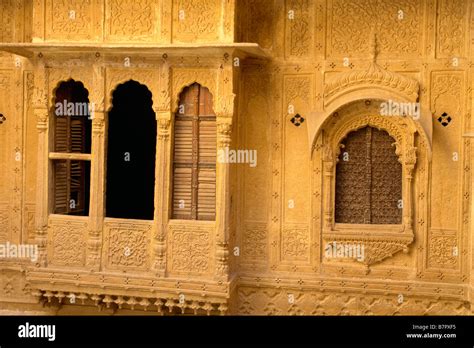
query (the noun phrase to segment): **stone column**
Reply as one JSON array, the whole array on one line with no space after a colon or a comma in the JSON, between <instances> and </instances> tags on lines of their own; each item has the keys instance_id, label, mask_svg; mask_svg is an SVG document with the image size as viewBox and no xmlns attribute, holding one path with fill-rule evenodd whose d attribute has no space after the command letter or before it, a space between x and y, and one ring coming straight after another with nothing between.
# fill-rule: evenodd
<instances>
[{"instance_id":1,"label":"stone column","mask_svg":"<svg viewBox=\"0 0 474 348\"><path fill-rule=\"evenodd\" d=\"M105 104L104 102L106 93L104 80L105 72L102 66L100 55L96 55L96 60L93 67L93 90L90 97L92 122L91 157L90 196L89 223L89 234L87 244L87 266L92 270L99 270L101 265L101 252L103 232L105 190L105 168L106 164L105 157L105 129L106 125Z\"/></svg>"},{"instance_id":2,"label":"stone column","mask_svg":"<svg viewBox=\"0 0 474 348\"><path fill-rule=\"evenodd\" d=\"M157 121L157 134L155 184L155 206L154 219L155 223L154 238L154 250L155 254L154 269L157 274L164 276L166 271L166 235L169 218L170 200L170 183L171 161L170 127L171 123L171 111L155 110Z\"/></svg>"},{"instance_id":3,"label":"stone column","mask_svg":"<svg viewBox=\"0 0 474 348\"><path fill-rule=\"evenodd\" d=\"M323 229L329 232L333 229L333 210L332 191L333 179L334 175L333 171L334 167L334 162L333 153L329 143L323 147L323 167L324 183L323 187L324 191L324 220Z\"/></svg>"},{"instance_id":4,"label":"stone column","mask_svg":"<svg viewBox=\"0 0 474 348\"><path fill-rule=\"evenodd\" d=\"M36 200L36 216L35 214L36 234L35 239L38 246L38 264L44 268L47 264L47 242L49 207L49 197L48 193L49 181L49 158L48 125L49 119L48 115L47 76L44 64L41 60L35 67L34 90L33 104L35 117L37 121L38 138L37 149L38 153L37 162L37 177Z\"/></svg>"},{"instance_id":5,"label":"stone column","mask_svg":"<svg viewBox=\"0 0 474 348\"><path fill-rule=\"evenodd\" d=\"M87 264L91 269L96 270L100 268L102 237L104 213L105 177L105 158L104 154L105 142L104 136L105 128L105 114L103 110L99 110L94 112L92 123L92 139L91 162L90 197L91 197L89 214L90 218L89 225L89 233L87 249Z\"/></svg>"},{"instance_id":6,"label":"stone column","mask_svg":"<svg viewBox=\"0 0 474 348\"><path fill-rule=\"evenodd\" d=\"M38 245L38 262L40 266L45 267L47 263L47 241L49 196L48 193L49 181L48 179L49 175L48 142L48 110L45 108L35 108L34 113L37 120L38 140L37 147L38 151L37 170L36 210L35 220L36 226L36 233L35 240Z\"/></svg>"},{"instance_id":7,"label":"stone column","mask_svg":"<svg viewBox=\"0 0 474 348\"><path fill-rule=\"evenodd\" d=\"M404 228L405 232L409 232L413 233L413 206L412 190L413 172L415 167L416 161L416 147L409 145L405 151L404 161L405 173L405 193L403 199L403 220Z\"/></svg>"},{"instance_id":8,"label":"stone column","mask_svg":"<svg viewBox=\"0 0 474 348\"><path fill-rule=\"evenodd\" d=\"M228 257L229 253L228 246L230 215L230 198L229 163L221 163L217 160L216 167L216 277L221 279L223 278L227 279L229 267L228 264ZM232 115L217 116L217 151L223 151L230 146L231 141L232 123Z\"/></svg>"}]
</instances>

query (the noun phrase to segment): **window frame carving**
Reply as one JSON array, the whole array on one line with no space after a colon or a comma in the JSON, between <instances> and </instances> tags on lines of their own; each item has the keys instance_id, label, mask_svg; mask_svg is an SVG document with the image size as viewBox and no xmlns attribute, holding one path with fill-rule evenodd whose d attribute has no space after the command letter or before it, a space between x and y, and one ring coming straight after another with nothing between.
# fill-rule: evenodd
<instances>
[{"instance_id":1,"label":"window frame carving","mask_svg":"<svg viewBox=\"0 0 474 348\"><path fill-rule=\"evenodd\" d=\"M415 137L417 130L407 117L389 116L381 116L378 111L378 102L370 107L361 107L361 103L351 103L333 115L334 122L325 125L321 134L323 138L322 150L322 186L324 194L322 208L322 226L323 248L326 243L357 244L365 246L365 257L363 262L367 267L395 254L400 251L408 252L408 246L414 241L413 211L414 213L413 184L414 171L417 157L415 143ZM335 223L336 166L341 150L341 144L350 132L363 128L368 126L386 131L395 141L394 145L396 154L402 166L402 198L403 202L402 223L394 225Z\"/></svg>"}]
</instances>

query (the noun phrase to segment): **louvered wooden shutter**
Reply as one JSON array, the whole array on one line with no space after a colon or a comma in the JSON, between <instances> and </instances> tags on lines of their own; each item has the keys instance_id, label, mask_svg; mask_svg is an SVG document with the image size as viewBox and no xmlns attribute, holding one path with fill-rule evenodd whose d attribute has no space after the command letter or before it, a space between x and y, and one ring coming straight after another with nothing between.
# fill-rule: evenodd
<instances>
[{"instance_id":1,"label":"louvered wooden shutter","mask_svg":"<svg viewBox=\"0 0 474 348\"><path fill-rule=\"evenodd\" d=\"M55 116L55 152L68 152L69 146L69 129L68 118L64 116Z\"/></svg>"},{"instance_id":2,"label":"louvered wooden shutter","mask_svg":"<svg viewBox=\"0 0 474 348\"><path fill-rule=\"evenodd\" d=\"M85 116L80 118L71 118L70 123L70 152L75 153L86 153L85 144L85 122L87 119Z\"/></svg>"},{"instance_id":3,"label":"louvered wooden shutter","mask_svg":"<svg viewBox=\"0 0 474 348\"><path fill-rule=\"evenodd\" d=\"M181 219L215 220L216 153L216 118L212 108L212 97L208 90L196 84L194 84L184 90L181 96L180 107L175 117L174 140L173 191L173 218Z\"/></svg>"},{"instance_id":4,"label":"louvered wooden shutter","mask_svg":"<svg viewBox=\"0 0 474 348\"><path fill-rule=\"evenodd\" d=\"M88 192L90 169L90 165L88 161L64 159L65 160L54 160L53 165L54 191L53 195L54 199L54 213L59 214L67 214L88 215ZM85 115L57 115L55 111L54 116L54 152L74 154L90 152L90 140L91 120ZM69 81L61 84L56 93L56 101L60 103L68 102L81 103L88 103L87 92L83 87L78 87L74 81Z\"/></svg>"},{"instance_id":5,"label":"louvered wooden shutter","mask_svg":"<svg viewBox=\"0 0 474 348\"><path fill-rule=\"evenodd\" d=\"M68 206L69 189L68 185L69 181L68 169L68 165L67 161L63 160L58 160L53 162L54 164L54 197L55 201L54 208L55 206L54 213L59 214L67 214L69 205Z\"/></svg>"}]
</instances>

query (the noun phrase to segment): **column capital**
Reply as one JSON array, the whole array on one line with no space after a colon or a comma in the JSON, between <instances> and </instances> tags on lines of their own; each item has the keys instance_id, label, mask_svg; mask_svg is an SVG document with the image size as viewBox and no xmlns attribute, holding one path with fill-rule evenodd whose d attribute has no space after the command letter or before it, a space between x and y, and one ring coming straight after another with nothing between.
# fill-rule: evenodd
<instances>
[{"instance_id":1,"label":"column capital","mask_svg":"<svg viewBox=\"0 0 474 348\"><path fill-rule=\"evenodd\" d=\"M37 122L37 127L38 131L43 132L47 131L48 125L48 119L49 117L47 108L35 108L34 110L34 114L36 118Z\"/></svg>"},{"instance_id":2,"label":"column capital","mask_svg":"<svg viewBox=\"0 0 474 348\"><path fill-rule=\"evenodd\" d=\"M229 147L231 142L232 128L232 123L227 121L223 122L218 120L217 125L218 147L221 148Z\"/></svg>"},{"instance_id":3,"label":"column capital","mask_svg":"<svg viewBox=\"0 0 474 348\"><path fill-rule=\"evenodd\" d=\"M170 134L170 129L171 121L170 119L160 118L158 120L158 138L161 140L165 140L169 138Z\"/></svg>"}]
</instances>

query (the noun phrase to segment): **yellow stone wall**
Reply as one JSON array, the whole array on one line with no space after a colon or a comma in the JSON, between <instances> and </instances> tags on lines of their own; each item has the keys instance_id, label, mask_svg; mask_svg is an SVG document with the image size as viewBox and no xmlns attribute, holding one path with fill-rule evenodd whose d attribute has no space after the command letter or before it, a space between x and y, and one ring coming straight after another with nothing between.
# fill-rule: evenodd
<instances>
[{"instance_id":1,"label":"yellow stone wall","mask_svg":"<svg viewBox=\"0 0 474 348\"><path fill-rule=\"evenodd\" d=\"M258 169L241 168L240 220L238 226L242 254L239 265L240 278L235 309L238 313L279 314L297 313L322 314L465 313L469 311L459 302L441 302L455 293L472 299L472 227L470 215L472 211L472 139L462 136L472 132L474 29L474 3L470 1L345 1L331 0L313 1L295 0L266 2L246 0L239 3L238 39L244 42L257 41L273 57L267 65L250 64L242 70L239 129L242 147L258 149ZM316 139L316 149L311 156L307 133L308 121L295 128L286 107L291 104L307 120L325 108L325 86L331 77L357 70L365 70L370 63L371 38L375 31L377 39L377 63L384 69L419 80L420 86L419 102L433 120L432 155L421 138L416 138L417 160L414 182L414 241L408 248L407 253L399 252L370 267L368 275L360 265L324 259L322 202L323 188L322 151L317 150L322 139ZM443 111L456 117L448 127L443 127L436 119ZM362 105L360 117L372 111ZM398 295L404 295L403 303L398 303ZM289 200L294 200L294 209L289 208ZM297 300L289 304L288 296L292 296ZM339 111L339 118L350 112ZM455 152L460 156L453 162ZM353 111L358 105L347 107ZM290 20L291 10L295 20ZM398 17L403 10L403 20Z\"/></svg>"},{"instance_id":2,"label":"yellow stone wall","mask_svg":"<svg viewBox=\"0 0 474 348\"><path fill-rule=\"evenodd\" d=\"M208 0L191 1L179 0L141 0L135 1L109 0L67 0L42 0L33 2L33 42L52 42L57 41L127 43L138 42L142 43L233 42L234 22L233 13L234 1Z\"/></svg>"},{"instance_id":3,"label":"yellow stone wall","mask_svg":"<svg viewBox=\"0 0 474 348\"><path fill-rule=\"evenodd\" d=\"M94 313L94 302L118 304L117 296L131 296L138 301L156 299L172 312L255 314L471 314L474 302L472 143L474 97L474 2L469 0L146 0L3 0L0 6L1 42L29 42L48 45L75 44L82 47L76 51L54 50L28 57L0 52L0 112L8 118L0 127L0 243L44 243L45 264L35 268L24 262L0 261L0 309L58 313ZM145 264L123 265L110 251L110 235L121 232L120 222L52 216L47 213L48 180L45 155L37 152L43 138L37 128L48 127L44 119L56 83L69 78L82 80L99 106L99 119L94 122L97 161L103 161L102 139L112 91L120 83L131 78L146 84L152 92L159 126L157 162L166 169L157 171L155 222L136 222L131 230L150 242ZM377 115L378 99L396 99L405 77L420 83L416 95L423 111L423 123L402 122L392 127L403 138L404 174L410 172L409 149L416 147L412 184L412 221L407 224L414 240L391 249L394 239L383 232L380 244L369 251L381 260L368 265L324 258L323 248L331 233L326 214L331 208L329 170L326 150L339 124L329 111L334 100L342 100L337 119L381 123ZM214 224L185 223L168 219L170 140L172 136L172 116L180 89L196 80L211 89L220 123L218 138L221 146L257 150L259 164L254 168L243 164L218 167L218 221ZM365 95L362 89L377 90L374 81L354 79L355 93L343 93L351 81L343 78L371 69L373 45L376 45L376 63L382 74L396 79L388 94ZM246 56L229 48L226 59L217 46L244 42L258 43L268 58ZM35 299L56 301L67 293L86 294L85 306L69 305L42 308ZM169 45L168 59L139 54L146 45ZM198 264L183 256L192 251L193 241L206 244ZM306 120L297 128L290 121L289 105ZM95 52L105 45L109 49L136 45L136 52L105 51ZM436 120L443 111L454 117L446 128ZM104 186L93 187L98 211ZM333 81L342 92L333 97L328 86ZM123 58L132 56L132 68L123 69ZM128 313L130 304L114 312L108 308L105 313ZM315 124L326 117L319 133ZM179 294L187 295L185 304L179 302ZM242 58L239 66L234 64L234 57ZM424 131L428 123L432 133Z\"/></svg>"}]
</instances>

